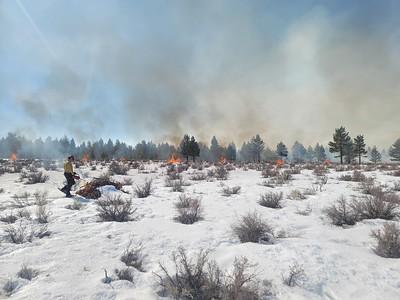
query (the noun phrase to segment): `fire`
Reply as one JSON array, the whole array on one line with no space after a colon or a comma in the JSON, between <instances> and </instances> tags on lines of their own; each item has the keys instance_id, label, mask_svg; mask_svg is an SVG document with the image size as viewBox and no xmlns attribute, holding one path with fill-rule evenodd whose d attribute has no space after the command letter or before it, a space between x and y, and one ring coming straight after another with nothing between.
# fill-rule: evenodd
<instances>
[{"instance_id":1,"label":"fire","mask_svg":"<svg viewBox=\"0 0 400 300\"><path fill-rule=\"evenodd\" d=\"M14 162L17 160L17 156L16 153L12 153L10 157L10 160Z\"/></svg>"},{"instance_id":2,"label":"fire","mask_svg":"<svg viewBox=\"0 0 400 300\"><path fill-rule=\"evenodd\" d=\"M223 156L222 155L219 159L219 163L222 164L226 164L227 163L227 159Z\"/></svg>"},{"instance_id":3,"label":"fire","mask_svg":"<svg viewBox=\"0 0 400 300\"><path fill-rule=\"evenodd\" d=\"M329 160L325 160L324 163L324 165L329 166L331 165L331 161Z\"/></svg>"},{"instance_id":4,"label":"fire","mask_svg":"<svg viewBox=\"0 0 400 300\"><path fill-rule=\"evenodd\" d=\"M181 159L175 154L174 154L168 159L167 163L170 164L177 164L181 163Z\"/></svg>"},{"instance_id":5,"label":"fire","mask_svg":"<svg viewBox=\"0 0 400 300\"><path fill-rule=\"evenodd\" d=\"M84 155L83 153L82 160L83 162L87 162L89 160L89 156L86 152Z\"/></svg>"},{"instance_id":6,"label":"fire","mask_svg":"<svg viewBox=\"0 0 400 300\"><path fill-rule=\"evenodd\" d=\"M280 159L276 160L276 166L278 167L282 167L284 164L284 160Z\"/></svg>"}]
</instances>

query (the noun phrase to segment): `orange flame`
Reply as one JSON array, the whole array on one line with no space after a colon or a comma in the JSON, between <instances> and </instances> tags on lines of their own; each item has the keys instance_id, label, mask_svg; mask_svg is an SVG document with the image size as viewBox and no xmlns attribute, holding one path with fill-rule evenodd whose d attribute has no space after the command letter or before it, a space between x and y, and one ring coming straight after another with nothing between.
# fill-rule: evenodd
<instances>
[{"instance_id":1,"label":"orange flame","mask_svg":"<svg viewBox=\"0 0 400 300\"><path fill-rule=\"evenodd\" d=\"M219 159L219 163L222 164L226 164L227 163L227 159L223 156L222 155Z\"/></svg>"},{"instance_id":2,"label":"orange flame","mask_svg":"<svg viewBox=\"0 0 400 300\"><path fill-rule=\"evenodd\" d=\"M324 163L324 165L328 165L327 166L331 165L331 161L329 160L325 160Z\"/></svg>"},{"instance_id":3,"label":"orange flame","mask_svg":"<svg viewBox=\"0 0 400 300\"><path fill-rule=\"evenodd\" d=\"M17 156L16 153L12 153L10 157L10 160L14 162L17 160Z\"/></svg>"},{"instance_id":4,"label":"orange flame","mask_svg":"<svg viewBox=\"0 0 400 300\"><path fill-rule=\"evenodd\" d=\"M284 165L284 161L282 159L278 159L277 161L276 159L276 166L278 167L282 167Z\"/></svg>"},{"instance_id":5,"label":"orange flame","mask_svg":"<svg viewBox=\"0 0 400 300\"><path fill-rule=\"evenodd\" d=\"M168 159L167 163L170 164L177 164L181 163L181 159L175 154L174 154Z\"/></svg>"}]
</instances>

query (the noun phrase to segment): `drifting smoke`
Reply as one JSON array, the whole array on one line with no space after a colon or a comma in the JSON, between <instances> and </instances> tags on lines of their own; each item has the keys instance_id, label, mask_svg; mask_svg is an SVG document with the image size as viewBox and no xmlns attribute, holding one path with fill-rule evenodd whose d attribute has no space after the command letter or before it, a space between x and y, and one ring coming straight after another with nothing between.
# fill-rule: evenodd
<instances>
[{"instance_id":1,"label":"drifting smoke","mask_svg":"<svg viewBox=\"0 0 400 300\"><path fill-rule=\"evenodd\" d=\"M33 87L8 86L18 92L15 98L19 106L42 128L50 126L62 128L80 139L96 138L104 133L112 134L116 123L128 138L177 141L185 133L195 134L200 140L209 141L214 134L223 142L234 141L239 143L259 132L270 144L283 140L288 143L299 140L307 144L328 141L335 127L346 125L352 134L365 133L369 143L388 146L400 135L396 128L400 106L399 96L400 66L400 32L395 1L384 5L362 2L349 8L305 5L295 16L292 10L299 10L288 3L280 5L262 1L155 1L135 7L125 2L106 2L88 1L82 2L66 1L72 5L59 7L50 5L35 19L57 54L57 61L40 53L35 57L46 71L41 82Z\"/></svg>"}]
</instances>

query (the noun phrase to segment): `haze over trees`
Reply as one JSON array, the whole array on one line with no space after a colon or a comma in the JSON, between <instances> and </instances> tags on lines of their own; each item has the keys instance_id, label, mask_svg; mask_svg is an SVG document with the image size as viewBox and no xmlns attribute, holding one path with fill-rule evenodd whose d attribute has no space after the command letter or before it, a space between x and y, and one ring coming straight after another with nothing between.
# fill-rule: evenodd
<instances>
[{"instance_id":1,"label":"haze over trees","mask_svg":"<svg viewBox=\"0 0 400 300\"><path fill-rule=\"evenodd\" d=\"M216 162L222 160L231 161L258 162L265 161L274 162L279 159L286 158L293 163L320 162L333 158L330 153L335 153L335 157L340 158L340 152L343 158L342 162L351 163L358 157L358 164L369 152L369 160L374 163L387 160L400 161L400 139L395 142L388 151L378 151L376 147L366 149L366 143L363 135L358 135L352 140L346 129L342 127L335 130L334 138L327 148L318 142L315 146L304 146L301 142L297 141L292 145L289 152L285 144L279 143L275 149L269 148L259 134L244 142L239 150L233 142L225 146L221 145L215 136L211 139L210 144L199 142L194 137L188 136L182 139L183 144L176 146L165 142L156 144L151 141L142 141L133 146L117 140L106 140L88 141L77 144L74 139L65 136L61 138L51 138L31 140L10 132L6 137L0 138L0 158L8 158L15 152L19 158L60 159L72 154L79 159L83 157L92 160L107 160L118 159L141 160L166 160L175 155L181 155L186 159L210 161Z\"/></svg>"}]
</instances>

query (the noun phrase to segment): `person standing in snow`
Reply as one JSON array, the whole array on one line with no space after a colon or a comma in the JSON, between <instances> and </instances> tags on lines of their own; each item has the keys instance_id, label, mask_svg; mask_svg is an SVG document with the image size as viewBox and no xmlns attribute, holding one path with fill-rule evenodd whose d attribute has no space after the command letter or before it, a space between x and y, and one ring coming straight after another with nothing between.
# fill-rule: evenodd
<instances>
[{"instance_id":1,"label":"person standing in snow","mask_svg":"<svg viewBox=\"0 0 400 300\"><path fill-rule=\"evenodd\" d=\"M72 187L75 183L74 177L76 174L73 170L73 166L72 162L74 162L74 156L72 155L68 157L66 162L64 164L64 175L67 181L67 184L60 190L66 194L66 197L71 198L72 196L70 192Z\"/></svg>"}]
</instances>

